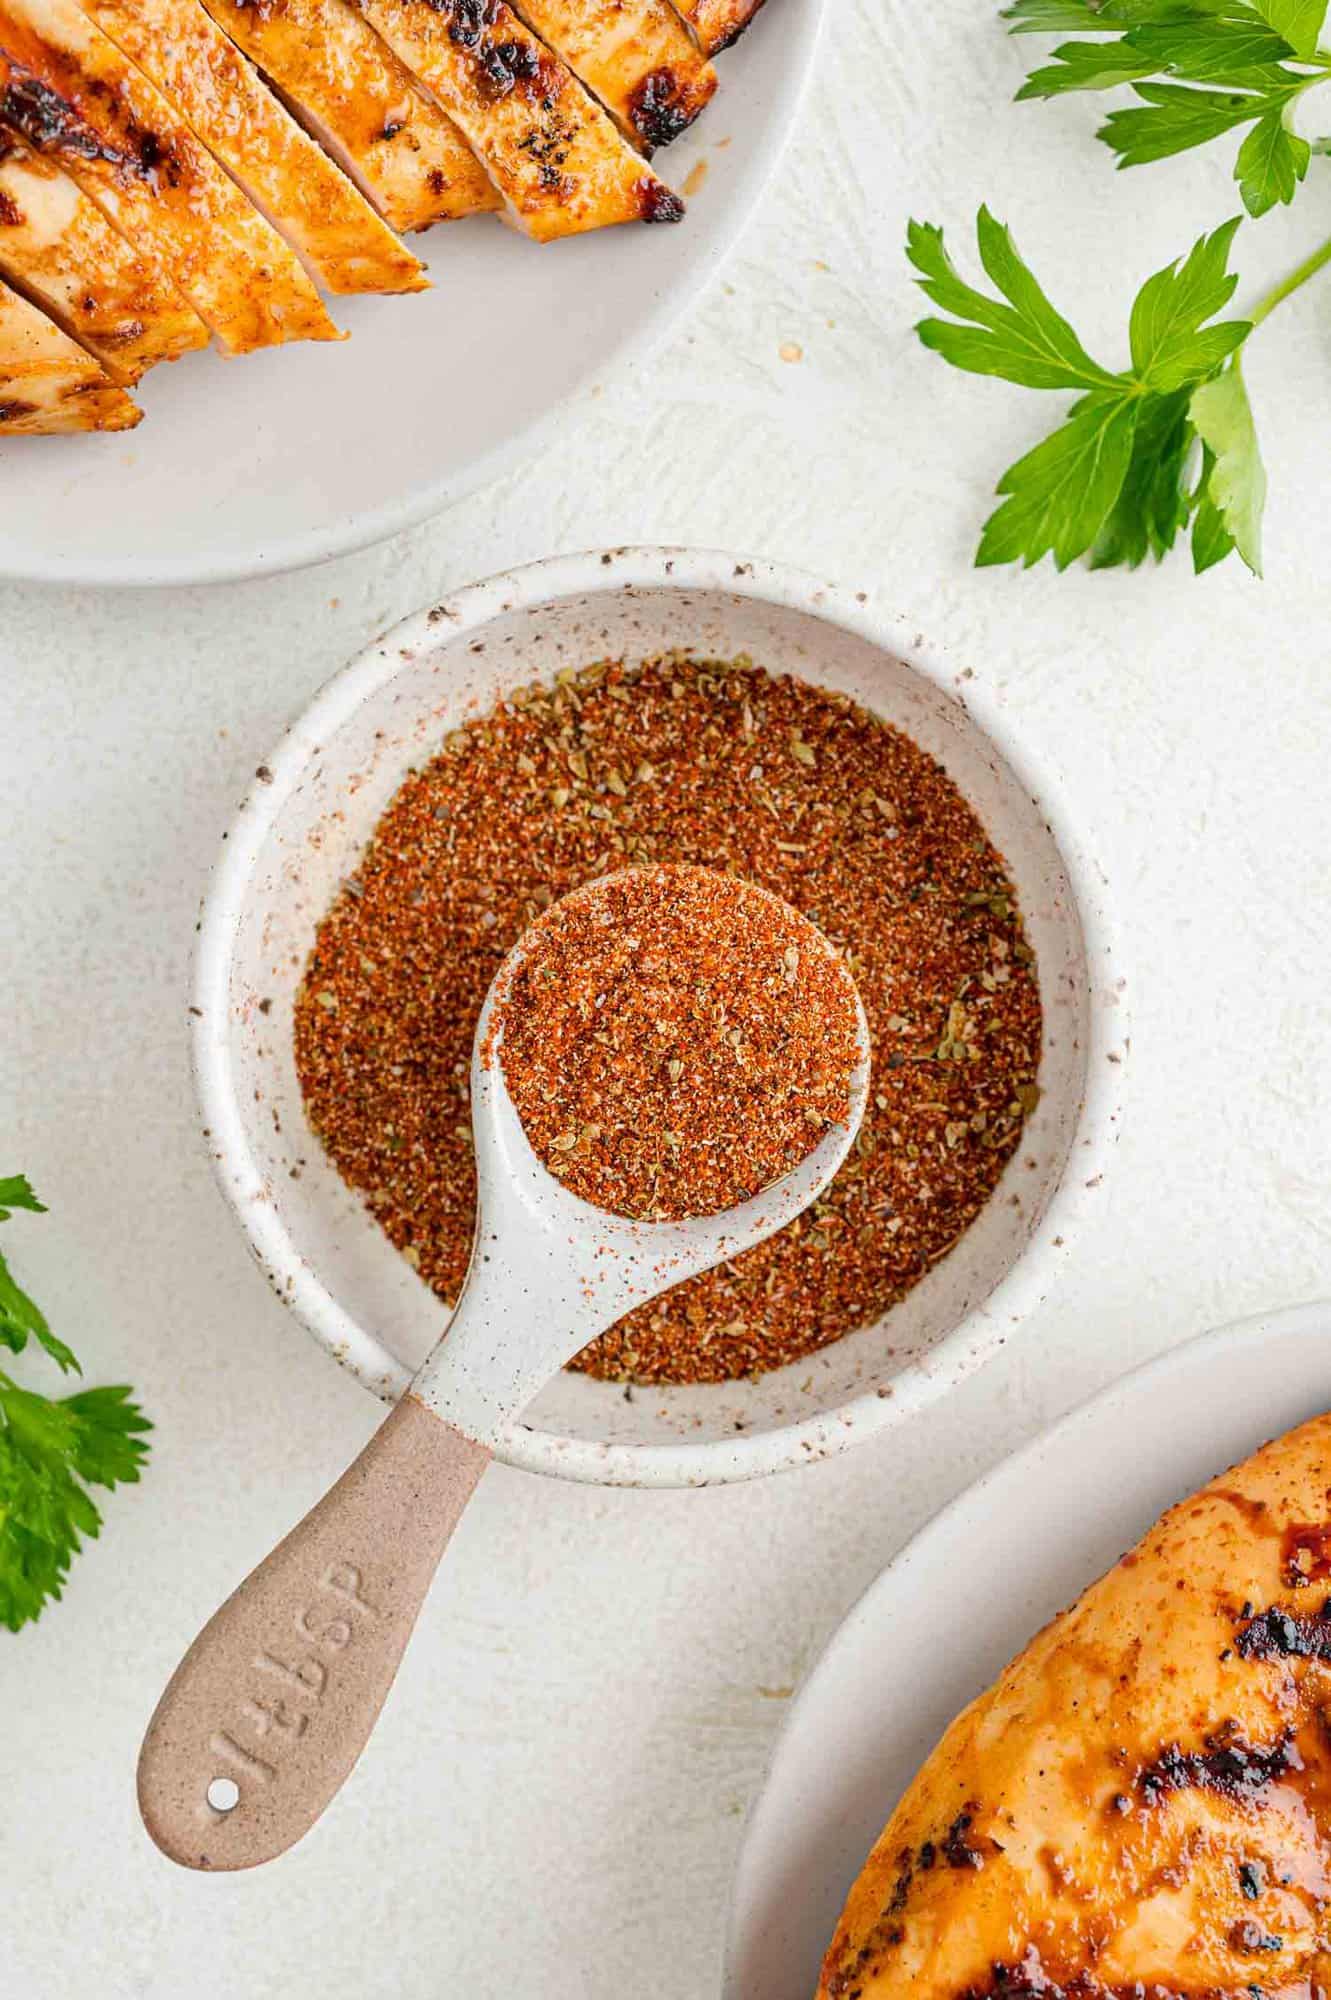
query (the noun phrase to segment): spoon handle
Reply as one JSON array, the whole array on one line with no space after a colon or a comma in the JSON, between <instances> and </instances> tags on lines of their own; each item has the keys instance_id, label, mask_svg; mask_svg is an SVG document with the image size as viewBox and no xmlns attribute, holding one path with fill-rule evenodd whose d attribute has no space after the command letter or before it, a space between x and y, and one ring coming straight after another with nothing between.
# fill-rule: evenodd
<instances>
[{"instance_id":1,"label":"spoon handle","mask_svg":"<svg viewBox=\"0 0 1331 2000\"><path fill-rule=\"evenodd\" d=\"M151 1838L172 1860L195 1869L232 1870L264 1863L286 1850L313 1825L354 1767L382 1707L438 1563L491 1452L440 1420L408 1392L334 1487L247 1578L200 1632L164 1691L144 1738L138 1769L139 1807Z\"/></svg>"}]
</instances>

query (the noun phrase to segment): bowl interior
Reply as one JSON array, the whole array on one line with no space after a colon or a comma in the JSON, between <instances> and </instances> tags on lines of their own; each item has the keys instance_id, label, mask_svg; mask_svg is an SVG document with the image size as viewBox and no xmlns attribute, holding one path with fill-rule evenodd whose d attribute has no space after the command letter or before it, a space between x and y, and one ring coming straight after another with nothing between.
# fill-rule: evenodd
<instances>
[{"instance_id":1,"label":"bowl interior","mask_svg":"<svg viewBox=\"0 0 1331 2000\"><path fill-rule=\"evenodd\" d=\"M1062 857L1042 812L956 694L867 638L809 610L717 589L615 585L534 606L502 603L483 625L441 609L404 644L400 633L321 709L318 738L302 743L299 727L278 764L253 862L239 891L227 975L226 1021L208 1025L219 1036L234 1130L250 1156L248 1173L222 1167L272 1279L322 1341L382 1396L397 1394L441 1331L447 1315L324 1158L306 1123L292 1057L292 1005L317 924L342 878L353 871L377 817L409 767L429 759L447 730L521 683L608 656L644 657L677 646L724 659L746 651L761 665L843 691L898 726L939 759L973 805L1009 866L1038 963L1044 1010L1041 1102L992 1199L960 1243L885 1320L756 1383L637 1390L565 1374L545 1388L512 1438L511 1459L555 1471L570 1442L631 1447L736 1443L836 1412L867 1392L890 1393L904 1371L935 1365L946 1337L989 1347L997 1336L979 1309L1021 1255L1064 1173L1082 1105L1093 999L1079 914Z\"/></svg>"}]
</instances>

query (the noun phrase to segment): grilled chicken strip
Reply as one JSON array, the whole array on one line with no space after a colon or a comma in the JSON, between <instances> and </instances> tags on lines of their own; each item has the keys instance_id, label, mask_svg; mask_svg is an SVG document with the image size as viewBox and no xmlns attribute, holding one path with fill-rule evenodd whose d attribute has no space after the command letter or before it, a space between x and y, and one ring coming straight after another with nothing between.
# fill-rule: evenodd
<instances>
[{"instance_id":1,"label":"grilled chicken strip","mask_svg":"<svg viewBox=\"0 0 1331 2000\"><path fill-rule=\"evenodd\" d=\"M141 411L90 355L25 298L0 283L0 435L127 430L140 422Z\"/></svg>"},{"instance_id":2,"label":"grilled chicken strip","mask_svg":"<svg viewBox=\"0 0 1331 2000\"><path fill-rule=\"evenodd\" d=\"M667 0L516 0L517 10L532 29L556 51L613 116L633 143L648 154L679 136L706 105L718 85L715 69L702 55Z\"/></svg>"},{"instance_id":3,"label":"grilled chicken strip","mask_svg":"<svg viewBox=\"0 0 1331 2000\"><path fill-rule=\"evenodd\" d=\"M559 57L525 27L504 0L356 0L362 13L427 87L464 134L504 199L511 218L533 237L542 241L625 221L674 222L683 216L683 203L652 174Z\"/></svg>"},{"instance_id":4,"label":"grilled chicken strip","mask_svg":"<svg viewBox=\"0 0 1331 2000\"><path fill-rule=\"evenodd\" d=\"M762 5L764 0L673 0L676 9L690 25L704 53L713 55L732 45L740 37Z\"/></svg>"},{"instance_id":5,"label":"grilled chicken strip","mask_svg":"<svg viewBox=\"0 0 1331 2000\"><path fill-rule=\"evenodd\" d=\"M1165 1515L1139 1547L1040 1634L993 1686L953 1724L898 1806L851 1895L823 1967L820 2000L1243 2000L1314 2000L1331 1986L1331 1420L1324 1415L1281 1439ZM946 1628L946 1593L940 1581L940 1631Z\"/></svg>"},{"instance_id":6,"label":"grilled chicken strip","mask_svg":"<svg viewBox=\"0 0 1331 2000\"><path fill-rule=\"evenodd\" d=\"M181 112L200 139L286 239L315 279L333 294L424 290L427 282L420 264L341 171L290 116L198 0L80 0L85 11Z\"/></svg>"},{"instance_id":7,"label":"grilled chicken strip","mask_svg":"<svg viewBox=\"0 0 1331 2000\"><path fill-rule=\"evenodd\" d=\"M317 291L295 255L225 173L153 85L79 7L76 0L0 0L0 122L19 133L39 152L57 160L132 242L143 242L167 261L181 290L225 347L236 353L294 338L338 338Z\"/></svg>"},{"instance_id":8,"label":"grilled chicken strip","mask_svg":"<svg viewBox=\"0 0 1331 2000\"><path fill-rule=\"evenodd\" d=\"M499 197L459 133L401 63L344 0L202 0L212 18L267 76L294 112L397 230L412 231L435 222L499 208Z\"/></svg>"},{"instance_id":9,"label":"grilled chicken strip","mask_svg":"<svg viewBox=\"0 0 1331 2000\"><path fill-rule=\"evenodd\" d=\"M134 249L69 177L18 139L0 133L0 275L9 278L100 362L113 381L132 384L151 366L207 344L209 332L178 291L166 270Z\"/></svg>"}]
</instances>

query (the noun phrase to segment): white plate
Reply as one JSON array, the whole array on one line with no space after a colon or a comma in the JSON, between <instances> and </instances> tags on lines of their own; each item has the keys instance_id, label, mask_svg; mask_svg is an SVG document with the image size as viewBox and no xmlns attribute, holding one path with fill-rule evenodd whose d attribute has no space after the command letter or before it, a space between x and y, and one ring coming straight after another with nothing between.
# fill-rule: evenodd
<instances>
[{"instance_id":1,"label":"white plate","mask_svg":"<svg viewBox=\"0 0 1331 2000\"><path fill-rule=\"evenodd\" d=\"M847 1893L896 1801L956 1713L988 1684L1036 1630L1137 1541L1161 1511L1266 1440L1331 1405L1331 1302L1243 1322L1176 1349L1098 1395L988 1475L933 1520L885 1570L846 1619L804 1685L779 1739L763 1790L749 1818L735 1883L723 2000L808 2000Z\"/></svg>"},{"instance_id":2,"label":"white plate","mask_svg":"<svg viewBox=\"0 0 1331 2000\"><path fill-rule=\"evenodd\" d=\"M353 333L350 341L267 351L236 361L208 353L153 372L142 386L145 423L127 436L9 440L0 452L0 577L103 584L179 583L235 578L326 559L373 542L418 522L530 453L562 403L616 362L645 351L696 298L734 242L782 155L813 60L824 0L772 0L736 48L720 58L721 89L693 130L657 158L658 171L677 188L703 159L707 176L678 227L623 227L540 248L484 216L444 226L411 241L430 266L434 290L417 296L334 301L334 316Z\"/></svg>"}]
</instances>

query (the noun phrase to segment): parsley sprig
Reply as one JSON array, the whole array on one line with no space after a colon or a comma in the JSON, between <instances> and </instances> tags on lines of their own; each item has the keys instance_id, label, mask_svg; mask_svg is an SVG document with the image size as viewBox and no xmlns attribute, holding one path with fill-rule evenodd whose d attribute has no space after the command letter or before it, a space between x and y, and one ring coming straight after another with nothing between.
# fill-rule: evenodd
<instances>
[{"instance_id":1,"label":"parsley sprig","mask_svg":"<svg viewBox=\"0 0 1331 2000\"><path fill-rule=\"evenodd\" d=\"M1050 61L1032 71L1017 98L1045 99L1071 92L1131 88L1139 103L1111 111L1097 133L1125 168L1161 160L1243 131L1234 169L1243 205L1255 217L1291 200L1306 177L1314 145L1295 129L1295 112L1306 93L1331 79L1331 53L1321 47L1329 0L1014 0L1005 12L1013 33L1072 33L1080 37L1057 45Z\"/></svg>"},{"instance_id":2,"label":"parsley sprig","mask_svg":"<svg viewBox=\"0 0 1331 2000\"><path fill-rule=\"evenodd\" d=\"M922 291L951 318L927 318L916 328L923 343L960 369L1043 390L1071 390L1078 395L1065 420L1000 478L1002 503L985 525L977 558L981 565L1014 562L1029 566L1051 553L1059 569L1087 554L1093 566L1139 565L1149 554L1161 558L1190 525L1195 566L1202 571L1235 550L1260 575L1260 534L1265 478L1238 355L1255 322L1220 318L1238 283L1227 267L1238 218L1198 241L1188 255L1145 280L1129 317L1130 366L1113 371L1092 358L1020 256L1009 231L982 207L976 224L980 262L997 296L972 287L959 275L936 225L911 222L907 249Z\"/></svg>"},{"instance_id":3,"label":"parsley sprig","mask_svg":"<svg viewBox=\"0 0 1331 2000\"><path fill-rule=\"evenodd\" d=\"M1092 357L1019 255L1009 233L985 208L976 224L981 264L993 291L980 291L960 277L937 225L911 222L907 249L922 289L947 318L927 317L917 328L922 342L956 367L1031 388L1076 395L1064 420L999 479L1001 503L984 527L977 562L1034 564L1050 554L1060 569L1082 556L1099 568L1163 558L1186 533L1198 573L1235 553L1259 576L1266 478L1243 372L1245 343L1274 310L1331 263L1329 238L1242 318L1220 318L1237 285L1228 262L1241 217L1229 221L1144 283L1130 311L1127 368L1109 368ZM1246 124L1235 170L1245 208L1252 217L1292 197L1315 152L1331 152L1331 139L1308 142L1292 128L1293 106L1307 89L1331 79L1331 52L1322 46L1331 0L1011 0L1002 15L1013 33L1073 33L1026 82L1021 98L1130 85L1142 105L1111 113L1101 131L1125 166L1157 160Z\"/></svg>"},{"instance_id":4,"label":"parsley sprig","mask_svg":"<svg viewBox=\"0 0 1331 2000\"><path fill-rule=\"evenodd\" d=\"M55 1401L24 1387L0 1369L0 1624L14 1632L38 1617L48 1600L60 1598L72 1558L81 1550L81 1536L96 1537L102 1518L87 1488L137 1482L148 1448L143 1436L151 1427L125 1386L90 1388ZM17 1284L4 1257L0 1255L0 1347L18 1355L34 1341L64 1373L82 1372L73 1351L55 1335L40 1308ZM14 1210L45 1213L25 1176L0 1177L0 1222L9 1220Z\"/></svg>"}]
</instances>

